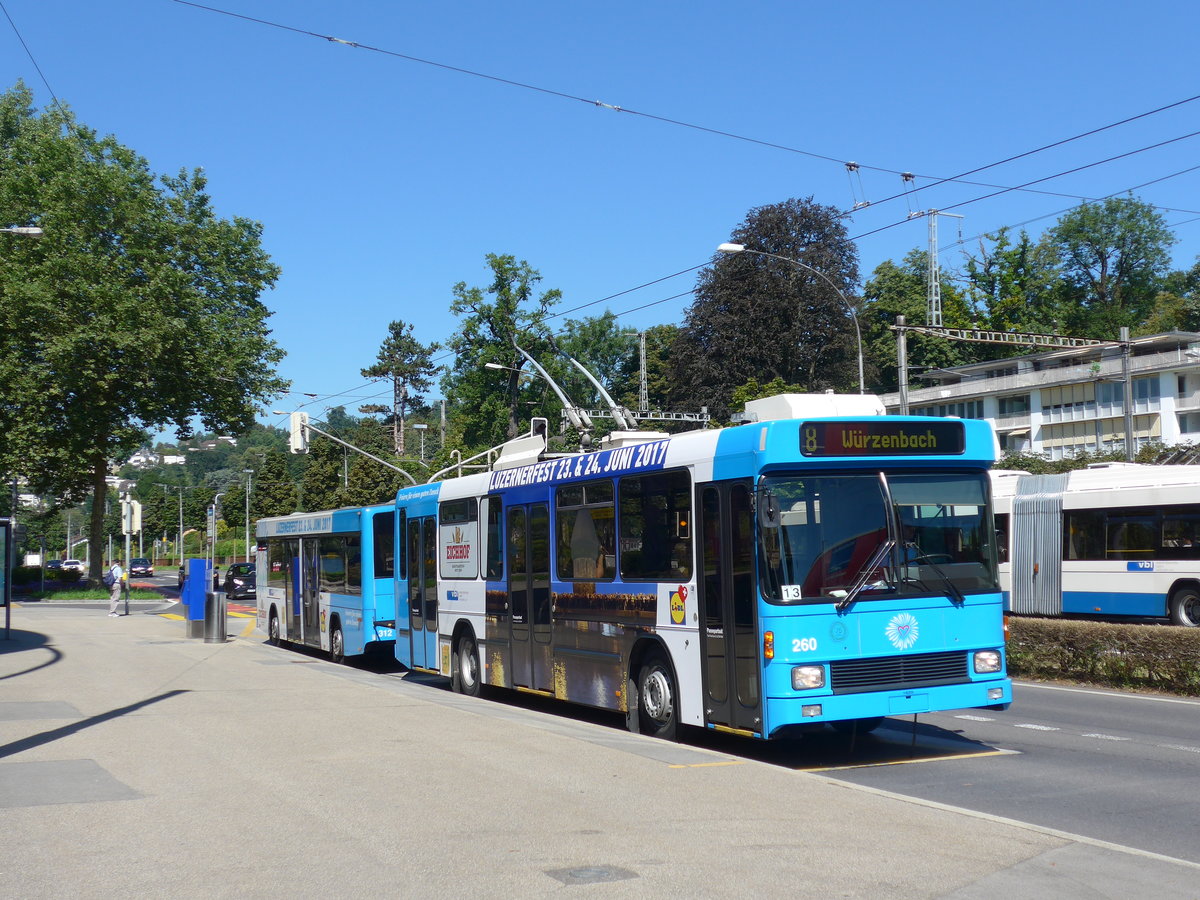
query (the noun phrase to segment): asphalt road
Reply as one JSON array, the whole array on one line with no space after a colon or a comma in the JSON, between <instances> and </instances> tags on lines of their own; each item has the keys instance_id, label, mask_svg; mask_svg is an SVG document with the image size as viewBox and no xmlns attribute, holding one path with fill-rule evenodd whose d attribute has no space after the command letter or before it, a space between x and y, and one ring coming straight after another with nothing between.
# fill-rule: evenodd
<instances>
[{"instance_id":1,"label":"asphalt road","mask_svg":"<svg viewBox=\"0 0 1200 900\"><path fill-rule=\"evenodd\" d=\"M866 768L839 768L827 773L835 778L918 798L941 802L1200 863L1196 827L1200 814L1200 701L1155 695L1129 694L1078 687L1017 683L1013 707L1006 712L962 711L921 717L921 740L966 738L979 743L980 753L949 754L908 764ZM890 740L910 729L912 724L890 719L878 739Z\"/></svg>"}]
</instances>

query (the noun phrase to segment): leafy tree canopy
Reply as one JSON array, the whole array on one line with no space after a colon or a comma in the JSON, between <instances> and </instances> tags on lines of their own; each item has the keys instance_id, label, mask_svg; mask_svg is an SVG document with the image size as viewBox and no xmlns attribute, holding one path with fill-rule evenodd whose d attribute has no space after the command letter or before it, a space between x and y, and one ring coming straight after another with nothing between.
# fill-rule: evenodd
<instances>
[{"instance_id":1,"label":"leafy tree canopy","mask_svg":"<svg viewBox=\"0 0 1200 900\"><path fill-rule=\"evenodd\" d=\"M542 276L525 261L518 261L512 255L487 254L486 260L493 277L488 288L468 287L464 281L454 285L450 311L460 318L460 326L447 345L455 354L455 362L442 379L441 386L467 449L482 450L527 431L529 415L542 414L556 422L560 406L547 396L547 386L536 377L521 379L532 374L514 342L544 366L553 359L546 322L548 312L561 298L561 292L555 289L535 294ZM488 362L506 368L486 369Z\"/></svg>"},{"instance_id":2,"label":"leafy tree canopy","mask_svg":"<svg viewBox=\"0 0 1200 900\"><path fill-rule=\"evenodd\" d=\"M20 85L0 96L0 221L42 226L45 238L7 246L0 258L0 396L20 401L0 404L0 469L26 477L36 490L67 497L102 497L109 466L145 442L149 431L172 425L185 435L194 420L223 433L242 431L253 422L255 409L287 386L274 372L282 352L270 338L262 292L273 285L280 272L261 247L261 226L245 218L220 219L214 214L201 170L157 177L134 151L77 123L64 106L36 114L30 91ZM99 512L92 516L91 540L98 547L104 522ZM92 557L92 577L99 577L100 553Z\"/></svg>"},{"instance_id":3,"label":"leafy tree canopy","mask_svg":"<svg viewBox=\"0 0 1200 900\"><path fill-rule=\"evenodd\" d=\"M674 404L681 408L707 406L718 418L727 418L733 389L751 380L768 381L778 378L811 391L857 389L857 348L855 326L848 306L858 305L853 296L858 279L857 251L847 234L841 212L807 198L753 208L731 238L751 251L718 258L699 274L694 300L673 348Z\"/></svg>"}]
</instances>

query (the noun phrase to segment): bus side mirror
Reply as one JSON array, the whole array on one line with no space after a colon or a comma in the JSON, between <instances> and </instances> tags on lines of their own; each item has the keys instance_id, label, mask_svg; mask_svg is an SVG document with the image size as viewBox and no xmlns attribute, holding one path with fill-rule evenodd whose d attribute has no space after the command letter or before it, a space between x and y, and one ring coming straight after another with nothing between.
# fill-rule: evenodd
<instances>
[{"instance_id":1,"label":"bus side mirror","mask_svg":"<svg viewBox=\"0 0 1200 900\"><path fill-rule=\"evenodd\" d=\"M778 528L780 523L780 511L777 499L771 490L763 490L759 496L758 511L759 525L764 528Z\"/></svg>"}]
</instances>

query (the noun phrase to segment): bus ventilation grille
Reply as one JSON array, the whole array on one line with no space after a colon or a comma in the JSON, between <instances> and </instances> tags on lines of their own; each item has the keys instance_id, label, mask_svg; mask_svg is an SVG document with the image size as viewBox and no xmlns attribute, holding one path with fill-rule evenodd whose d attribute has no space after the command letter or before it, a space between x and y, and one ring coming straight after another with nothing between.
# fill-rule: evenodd
<instances>
[{"instance_id":1,"label":"bus ventilation grille","mask_svg":"<svg viewBox=\"0 0 1200 900\"><path fill-rule=\"evenodd\" d=\"M970 682L966 666L968 654L962 651L835 661L831 662L831 687L834 694L842 694L881 690L897 687L930 686Z\"/></svg>"}]
</instances>

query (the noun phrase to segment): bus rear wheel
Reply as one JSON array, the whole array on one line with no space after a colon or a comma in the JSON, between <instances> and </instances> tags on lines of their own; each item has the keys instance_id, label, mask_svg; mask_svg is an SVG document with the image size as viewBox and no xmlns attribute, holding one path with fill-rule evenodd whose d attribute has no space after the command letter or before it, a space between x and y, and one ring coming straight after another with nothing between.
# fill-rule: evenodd
<instances>
[{"instance_id":1,"label":"bus rear wheel","mask_svg":"<svg viewBox=\"0 0 1200 900\"><path fill-rule=\"evenodd\" d=\"M1195 588L1185 587L1177 590L1172 594L1169 602L1170 618L1173 624L1188 627L1195 627L1200 626L1200 592Z\"/></svg>"},{"instance_id":2,"label":"bus rear wheel","mask_svg":"<svg viewBox=\"0 0 1200 900\"><path fill-rule=\"evenodd\" d=\"M654 651L646 658L638 677L638 704L639 732L672 741L677 740L678 724L678 697L674 678L669 664L660 652Z\"/></svg>"},{"instance_id":3,"label":"bus rear wheel","mask_svg":"<svg viewBox=\"0 0 1200 900\"><path fill-rule=\"evenodd\" d=\"M464 634L459 641L456 657L456 663L452 676L452 690L467 696L476 697L480 695L481 687L480 667L477 646L472 636Z\"/></svg>"}]
</instances>

